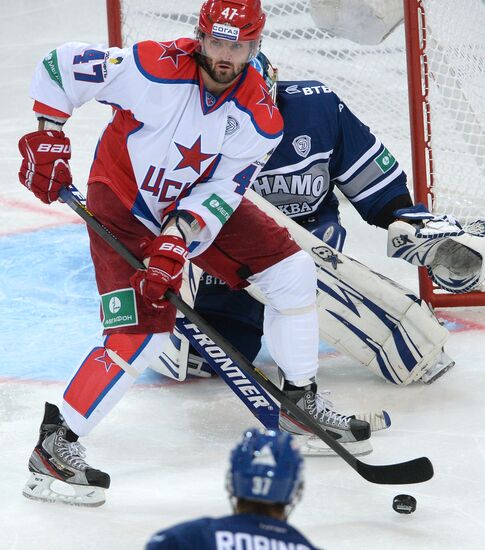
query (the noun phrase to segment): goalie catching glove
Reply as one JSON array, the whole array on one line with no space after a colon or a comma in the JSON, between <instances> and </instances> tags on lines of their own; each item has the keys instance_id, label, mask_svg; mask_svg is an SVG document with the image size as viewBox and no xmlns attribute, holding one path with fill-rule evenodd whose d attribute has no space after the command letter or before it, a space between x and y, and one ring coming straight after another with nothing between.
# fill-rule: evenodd
<instances>
[{"instance_id":1,"label":"goalie catching glove","mask_svg":"<svg viewBox=\"0 0 485 550\"><path fill-rule=\"evenodd\" d=\"M23 158L19 174L19 181L44 203L49 204L57 200L60 189L64 186L68 186L73 182L68 161L71 157L70 139L61 131L50 130L32 132L22 137L19 142L19 150Z\"/></svg>"},{"instance_id":2,"label":"goalie catching glove","mask_svg":"<svg viewBox=\"0 0 485 550\"><path fill-rule=\"evenodd\" d=\"M394 211L397 220L388 227L388 242L387 253L389 257L401 258L414 265L427 267L429 275L435 284L446 291L454 293L464 293L470 291L482 283L485 275L483 271L483 255L485 251L485 239L481 236L472 235L463 230L460 224L451 216L437 216L430 213L424 205L420 204L412 207Z\"/></svg>"},{"instance_id":3,"label":"goalie catching glove","mask_svg":"<svg viewBox=\"0 0 485 550\"><path fill-rule=\"evenodd\" d=\"M146 239L141 243L147 269L143 271L137 271L130 279L131 286L144 298L146 303L155 308L164 308L168 304L164 296L166 291L171 289L178 294L182 283L183 268L188 252L185 241L180 237L162 234L152 241Z\"/></svg>"}]
</instances>

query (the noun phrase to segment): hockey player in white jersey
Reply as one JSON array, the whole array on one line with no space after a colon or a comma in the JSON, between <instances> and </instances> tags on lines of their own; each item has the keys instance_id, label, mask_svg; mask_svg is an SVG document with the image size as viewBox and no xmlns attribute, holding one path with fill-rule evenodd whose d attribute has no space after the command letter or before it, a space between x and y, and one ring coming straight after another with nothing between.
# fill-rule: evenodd
<instances>
[{"instance_id":1,"label":"hockey player in white jersey","mask_svg":"<svg viewBox=\"0 0 485 550\"><path fill-rule=\"evenodd\" d=\"M340 221L338 200L334 192L335 186L346 196L362 218L370 224L386 229L391 226L389 241L397 242L394 232L396 219L419 223L426 220L451 237L457 230L456 222L434 216L421 206L414 206L406 182L406 175L395 158L373 133L349 109L339 97L319 81L295 81L277 82L276 71L261 52L253 63L263 75L281 111L285 125L285 136L253 183L253 190L320 239L339 251L343 248L346 232ZM263 324L263 305L245 292L233 292L221 281L206 273L202 275L196 300L196 309L252 361L260 350ZM455 363L443 352L418 374L421 381L430 384L450 369ZM398 359L404 363L403 375L396 377L383 363L376 372L392 383L408 383L414 372L415 358L403 354ZM200 372L207 369L193 353L190 362ZM416 226L408 225L408 243L416 230ZM476 279L476 269L472 276Z\"/></svg>"},{"instance_id":2,"label":"hockey player in white jersey","mask_svg":"<svg viewBox=\"0 0 485 550\"><path fill-rule=\"evenodd\" d=\"M273 219L257 210L243 195L281 139L284 124L260 74L247 63L258 54L265 17L258 0L207 0L201 8L196 39L181 38L170 42L145 41L123 50L70 42L48 53L36 68L30 90L40 129L20 138L19 147L23 160L19 174L20 182L47 204L56 200L61 187L71 184L69 139L61 129L75 108L94 98L114 109L114 115L98 142L88 182L87 208L137 256L147 264L146 271L135 271L97 235L89 230L91 252L99 294L105 339L102 346L95 346L82 360L64 391L61 407L46 402L39 440L29 460L30 478L23 491L27 498L89 506L101 506L110 483L109 475L88 465L79 437L86 435L107 415L164 346L176 321L174 307L163 298L166 289L180 290L183 267L187 257L235 289L256 281L267 299L266 334L275 350L282 350L282 341L289 346L274 357L284 377L287 395L305 394L316 418L341 442L355 447L356 452L369 451L370 428L366 422L334 415L330 424L326 412L318 403L314 379L318 366L318 326L315 302L316 273L312 260ZM59 494L51 484L58 478L75 488L75 495Z\"/></svg>"}]
</instances>

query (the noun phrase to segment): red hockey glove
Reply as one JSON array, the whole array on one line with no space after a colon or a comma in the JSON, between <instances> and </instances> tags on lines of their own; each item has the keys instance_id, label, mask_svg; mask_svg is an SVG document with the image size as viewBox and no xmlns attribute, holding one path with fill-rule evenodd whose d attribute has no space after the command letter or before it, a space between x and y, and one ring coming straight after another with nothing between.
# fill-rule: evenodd
<instances>
[{"instance_id":1,"label":"red hockey glove","mask_svg":"<svg viewBox=\"0 0 485 550\"><path fill-rule=\"evenodd\" d=\"M130 278L130 282L133 288L144 298L145 302L155 308L164 308L167 304L164 295L167 289L171 289L176 292L179 292L182 282L183 267L188 253L186 245L183 239L179 237L168 235L161 235L151 242L147 241L141 244L144 249L145 257L149 257L149 263L146 271L138 271Z\"/></svg>"},{"instance_id":2,"label":"red hockey glove","mask_svg":"<svg viewBox=\"0 0 485 550\"><path fill-rule=\"evenodd\" d=\"M54 131L50 130L32 132L22 137L19 142L19 150L23 158L19 174L19 181L30 190L43 202L49 204L57 199L59 191L62 187L71 184L72 179L68 161L71 156L70 140L66 137L62 131Z\"/></svg>"}]
</instances>

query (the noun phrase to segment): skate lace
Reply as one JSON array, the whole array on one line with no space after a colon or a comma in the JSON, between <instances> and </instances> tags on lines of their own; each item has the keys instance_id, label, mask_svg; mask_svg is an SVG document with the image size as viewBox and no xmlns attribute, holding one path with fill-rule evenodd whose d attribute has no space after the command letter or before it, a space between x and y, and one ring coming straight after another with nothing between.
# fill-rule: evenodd
<instances>
[{"instance_id":1,"label":"skate lace","mask_svg":"<svg viewBox=\"0 0 485 550\"><path fill-rule=\"evenodd\" d=\"M332 410L334 406L333 402L328 397L330 390L325 390L314 395L314 399L307 398L307 406L309 411L314 417L323 422L330 423L339 427L348 428L351 417L340 414Z\"/></svg>"},{"instance_id":2,"label":"skate lace","mask_svg":"<svg viewBox=\"0 0 485 550\"><path fill-rule=\"evenodd\" d=\"M58 435L56 443L57 445L57 455L66 462L66 463L74 468L82 470L89 468L88 464L84 460L86 456L86 450L84 446L77 441L75 442L69 442Z\"/></svg>"}]
</instances>

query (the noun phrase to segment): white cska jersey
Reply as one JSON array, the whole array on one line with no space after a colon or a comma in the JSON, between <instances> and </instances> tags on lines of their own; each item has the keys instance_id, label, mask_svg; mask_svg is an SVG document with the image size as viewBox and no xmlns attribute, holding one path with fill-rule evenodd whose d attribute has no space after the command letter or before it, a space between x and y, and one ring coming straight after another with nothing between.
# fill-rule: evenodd
<instances>
[{"instance_id":1,"label":"white cska jersey","mask_svg":"<svg viewBox=\"0 0 485 550\"><path fill-rule=\"evenodd\" d=\"M196 40L182 38L172 42L144 41L126 49L106 48L78 43L68 43L50 52L37 66L30 89L35 111L45 115L69 117L73 110L93 98L114 108L115 114L99 140L88 183L98 181L108 185L138 220L158 236L164 214L176 210L189 211L197 218L203 228L198 237L199 241L190 245L190 257L198 255L209 246L239 203L245 191L257 175L282 137L283 123L279 112L272 101L262 78L253 67L246 68L238 80L220 96L216 97L205 89L198 66L193 56L198 44Z\"/></svg>"}]
</instances>

